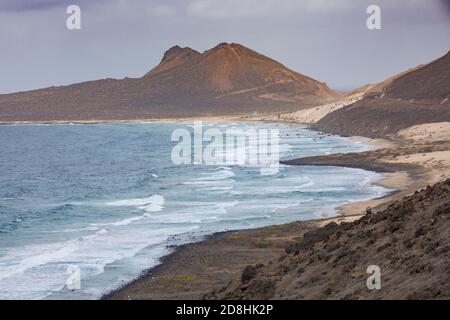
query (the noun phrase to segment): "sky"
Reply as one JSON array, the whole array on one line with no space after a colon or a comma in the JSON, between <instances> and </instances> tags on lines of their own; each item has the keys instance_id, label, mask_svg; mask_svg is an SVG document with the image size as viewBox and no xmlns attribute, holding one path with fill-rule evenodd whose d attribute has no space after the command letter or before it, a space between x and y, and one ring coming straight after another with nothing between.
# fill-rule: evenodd
<instances>
[{"instance_id":1,"label":"sky","mask_svg":"<svg viewBox=\"0 0 450 320\"><path fill-rule=\"evenodd\" d=\"M107 78L140 77L160 62L164 52L174 45L187 46L202 52L222 42L239 43L274 59L294 70L324 82L337 90L350 90L365 84L381 81L394 74L440 57L450 50L450 0L0 0L0 94ZM69 30L66 26L67 15L66 10L69 5L78 5L81 10L81 30ZM366 25L368 5L377 4L381 10L381 30L369 30Z\"/></svg>"}]
</instances>

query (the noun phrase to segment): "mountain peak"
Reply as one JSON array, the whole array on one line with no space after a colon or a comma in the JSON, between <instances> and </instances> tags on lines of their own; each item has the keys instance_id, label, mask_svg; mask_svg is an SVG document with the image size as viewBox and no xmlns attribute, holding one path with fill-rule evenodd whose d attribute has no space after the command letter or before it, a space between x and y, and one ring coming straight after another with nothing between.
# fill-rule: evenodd
<instances>
[{"instance_id":1,"label":"mountain peak","mask_svg":"<svg viewBox=\"0 0 450 320\"><path fill-rule=\"evenodd\" d=\"M210 50L215 50L223 48L234 48L241 47L243 46L236 43L231 43L224 42L220 43Z\"/></svg>"},{"instance_id":2,"label":"mountain peak","mask_svg":"<svg viewBox=\"0 0 450 320\"><path fill-rule=\"evenodd\" d=\"M213 52L218 51L222 49L245 49L250 51L250 49L249 49L244 46L237 43L231 43L224 42L220 43L211 49L205 51L205 53L208 52Z\"/></svg>"},{"instance_id":3,"label":"mountain peak","mask_svg":"<svg viewBox=\"0 0 450 320\"><path fill-rule=\"evenodd\" d=\"M184 63L194 57L200 55L199 52L188 47L183 48L177 45L175 45L169 49L165 52L161 61L160 64L147 73L144 77L153 76L161 72L169 70L178 66Z\"/></svg>"},{"instance_id":4,"label":"mountain peak","mask_svg":"<svg viewBox=\"0 0 450 320\"><path fill-rule=\"evenodd\" d=\"M176 57L183 56L197 55L201 53L198 52L188 47L183 48L177 45L175 45L166 51L164 54L161 62L164 62L168 60L172 59Z\"/></svg>"},{"instance_id":5,"label":"mountain peak","mask_svg":"<svg viewBox=\"0 0 450 320\"><path fill-rule=\"evenodd\" d=\"M105 80L91 81L68 86L0 96L0 120L26 121L31 120L122 119L170 118L212 115L241 115L255 112L270 113L288 112L332 101L339 97L337 93L318 81L289 69L274 60L240 44L222 42L211 49L201 53L188 47L173 46L165 52L159 64L141 78L118 80Z\"/></svg>"},{"instance_id":6,"label":"mountain peak","mask_svg":"<svg viewBox=\"0 0 450 320\"><path fill-rule=\"evenodd\" d=\"M277 103L305 103L305 101L327 101L334 100L337 96L336 92L328 88L325 84L290 70L278 62L255 51L237 43L221 42L211 49L200 53L192 49L175 46L166 51L160 64L148 73L145 78L152 82L160 84L164 81L164 90L171 91L171 87L176 87L179 95L184 95L190 99L207 96L219 99L223 97L234 99L247 92L252 92L253 98L245 97L252 102L256 100Z\"/></svg>"},{"instance_id":7,"label":"mountain peak","mask_svg":"<svg viewBox=\"0 0 450 320\"><path fill-rule=\"evenodd\" d=\"M215 48L224 47L231 45L230 44L226 42L222 42L218 44Z\"/></svg>"}]
</instances>

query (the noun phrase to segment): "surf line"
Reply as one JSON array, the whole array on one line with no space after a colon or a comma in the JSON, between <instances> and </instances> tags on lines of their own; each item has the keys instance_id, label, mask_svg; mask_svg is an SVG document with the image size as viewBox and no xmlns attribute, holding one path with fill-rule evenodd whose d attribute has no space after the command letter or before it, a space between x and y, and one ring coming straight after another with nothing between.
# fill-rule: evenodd
<instances>
[{"instance_id":1,"label":"surf line","mask_svg":"<svg viewBox=\"0 0 450 320\"><path fill-rule=\"evenodd\" d=\"M171 142L178 142L173 148L171 154L172 161L175 165L192 164L239 166L246 166L259 167L262 175L270 175L278 172L279 168L279 129L253 128L246 129L233 127L227 128L224 132L218 128L209 128L204 131L202 121L195 121L193 127L193 135L188 129L182 128L178 128L173 131L171 137Z\"/></svg>"}]
</instances>

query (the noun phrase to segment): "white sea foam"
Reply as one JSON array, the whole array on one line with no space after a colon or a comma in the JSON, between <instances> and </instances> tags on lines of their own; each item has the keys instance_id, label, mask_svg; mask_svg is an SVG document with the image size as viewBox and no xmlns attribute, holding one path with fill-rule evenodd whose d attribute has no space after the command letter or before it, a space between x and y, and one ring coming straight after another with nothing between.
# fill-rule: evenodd
<instances>
[{"instance_id":1,"label":"white sea foam","mask_svg":"<svg viewBox=\"0 0 450 320\"><path fill-rule=\"evenodd\" d=\"M179 244L214 232L289 222L294 220L313 218L314 212L319 216L336 214L333 208L349 199L358 200L385 194L386 189L371 184L378 176L361 170L324 167L294 167L281 165L279 173L269 177L261 176L256 168L228 166L202 168L197 166L168 166L160 167L161 159L152 167L148 146L140 139L130 140L126 127L120 126L118 130L126 140L108 141L107 147L121 143L136 143L136 151L125 172L110 170L106 179L95 175L99 172L86 169L90 174L83 178L90 188L74 190L69 189L59 198L52 199L51 203L43 201L33 206L33 215L20 215L19 228L12 233L2 234L2 243L7 244L0 248L0 298L26 298L35 299L49 296L53 298L96 298L109 289L116 287L157 263L159 258L168 252L167 246ZM306 131L296 126L282 131L281 153L288 158L313 155L330 151L354 151L351 141L334 137L319 140L314 132ZM80 266L82 277L82 290L72 292L64 289L67 266ZM150 139L155 135L148 135L152 128L162 124L147 124L142 126L130 125L132 135L137 132ZM157 136L152 142L161 153L170 150L170 145L164 146L161 137ZM144 172L138 172L142 166L134 167L134 156L149 162ZM142 183L136 183L136 177L154 177ZM148 196L135 196L136 185ZM110 124L107 137L117 133L114 126ZM20 207L15 198L3 204ZM252 139L249 146L255 150L257 140ZM81 149L89 145L90 140L77 146ZM59 194L60 190L49 188L49 193ZM170 136L171 124L163 134ZM24 195L23 203L32 203L32 199L27 199ZM243 128L251 128L254 124L245 124ZM121 197L113 198L118 192L123 193ZM295 135L298 131L302 134L301 139ZM77 130L81 133L84 127L80 126ZM93 140L97 135L89 133ZM14 214L10 222L19 216ZM223 124L225 129L232 124ZM118 183L117 189L111 182ZM96 127L86 127L92 131Z\"/></svg>"},{"instance_id":2,"label":"white sea foam","mask_svg":"<svg viewBox=\"0 0 450 320\"><path fill-rule=\"evenodd\" d=\"M234 188L234 186L212 186L208 189L211 191L216 191L233 190Z\"/></svg>"},{"instance_id":3,"label":"white sea foam","mask_svg":"<svg viewBox=\"0 0 450 320\"><path fill-rule=\"evenodd\" d=\"M153 196L146 198L141 198L129 199L113 201L106 203L107 205L114 206L144 206L153 205L162 207L165 201L164 197L159 195L153 195Z\"/></svg>"},{"instance_id":4,"label":"white sea foam","mask_svg":"<svg viewBox=\"0 0 450 320\"><path fill-rule=\"evenodd\" d=\"M205 174L202 174L205 176L197 179L195 180L197 181L201 181L208 180L206 181L213 180L222 180L230 178L235 176L235 173L230 169L222 169L222 170L209 173Z\"/></svg>"},{"instance_id":5,"label":"white sea foam","mask_svg":"<svg viewBox=\"0 0 450 320\"><path fill-rule=\"evenodd\" d=\"M167 224L202 224L207 222L218 221L222 217L228 215L229 211L240 204L240 202L236 200L231 201L225 201L221 202L217 201L205 202L188 201L180 202L174 202L173 205L180 209L174 209L169 212L164 213L164 214L148 216L149 221Z\"/></svg>"},{"instance_id":6,"label":"white sea foam","mask_svg":"<svg viewBox=\"0 0 450 320\"><path fill-rule=\"evenodd\" d=\"M90 225L95 227L110 226L126 226L131 224L142 220L149 216L150 213L161 212L164 208L165 198L160 195L153 195L153 196L146 198L129 199L114 201L105 204L109 206L130 207L135 207L146 212L143 214L125 218L117 221L101 223L93 223Z\"/></svg>"},{"instance_id":7,"label":"white sea foam","mask_svg":"<svg viewBox=\"0 0 450 320\"><path fill-rule=\"evenodd\" d=\"M100 230L95 233L102 235L105 234L109 232L108 229L104 228Z\"/></svg>"},{"instance_id":8,"label":"white sea foam","mask_svg":"<svg viewBox=\"0 0 450 320\"><path fill-rule=\"evenodd\" d=\"M145 218L145 216L144 215L141 215L137 216L128 218L113 222L107 223L97 223L91 225L95 226L126 226L130 224L141 220Z\"/></svg>"},{"instance_id":9,"label":"white sea foam","mask_svg":"<svg viewBox=\"0 0 450 320\"><path fill-rule=\"evenodd\" d=\"M81 270L82 281L104 272L105 266L121 259L134 256L138 252L150 245L162 244L169 236L191 231L197 227L168 228L161 230L149 230L145 228L130 230L122 230L109 231L103 229L91 235L59 243L38 245L32 245L10 250L0 257L0 298L15 298L10 292L19 292L16 298L35 299L43 298L51 293L62 289L68 276L66 270L69 265L77 265Z\"/></svg>"}]
</instances>

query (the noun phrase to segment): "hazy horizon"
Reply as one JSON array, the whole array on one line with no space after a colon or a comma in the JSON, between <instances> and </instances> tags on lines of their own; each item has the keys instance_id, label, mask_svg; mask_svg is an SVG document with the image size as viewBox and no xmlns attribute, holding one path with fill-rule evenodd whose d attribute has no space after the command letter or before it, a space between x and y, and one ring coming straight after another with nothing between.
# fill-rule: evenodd
<instances>
[{"instance_id":1,"label":"hazy horizon","mask_svg":"<svg viewBox=\"0 0 450 320\"><path fill-rule=\"evenodd\" d=\"M0 65L3 81L0 81L0 93L8 93L108 78L141 77L159 63L165 51L175 45L191 48L201 52L211 48L222 42L238 43L278 61L291 69L326 83L335 90L350 90L365 84L381 81L397 73L438 58L450 50L450 2L438 0L357 1L349 0L334 1L256 0L237 1L199 0L175 0L170 2L159 0L144 1L104 0L3 0L0 6L0 39L2 46L0 53ZM82 30L68 30L65 25L67 17L66 9L69 4L80 5L82 14ZM382 30L368 30L366 26L366 9L371 3L381 6Z\"/></svg>"}]
</instances>

